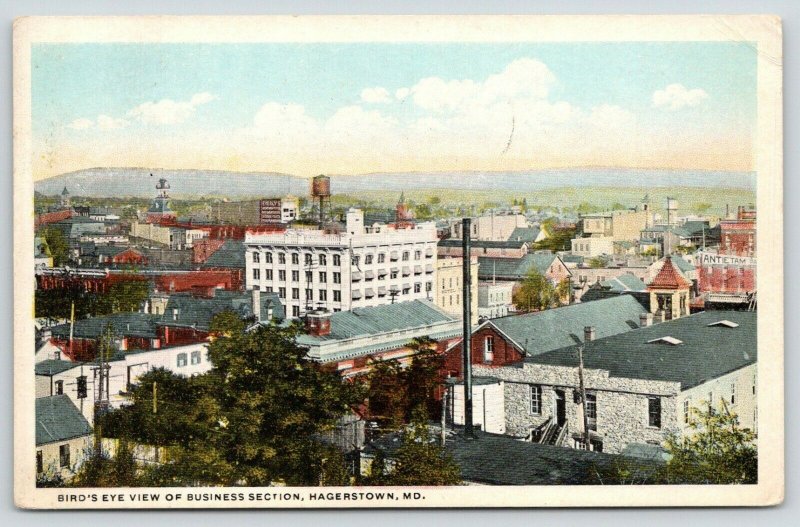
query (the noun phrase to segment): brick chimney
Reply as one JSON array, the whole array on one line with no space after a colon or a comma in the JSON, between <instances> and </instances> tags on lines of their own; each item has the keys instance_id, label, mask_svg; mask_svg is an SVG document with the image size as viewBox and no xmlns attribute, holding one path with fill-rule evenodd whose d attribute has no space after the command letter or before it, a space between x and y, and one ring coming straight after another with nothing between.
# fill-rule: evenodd
<instances>
[{"instance_id":1,"label":"brick chimney","mask_svg":"<svg viewBox=\"0 0 800 527\"><path fill-rule=\"evenodd\" d=\"M331 313L326 310L315 310L307 313L305 321L305 328L308 335L316 337L321 337L329 335L331 331Z\"/></svg>"},{"instance_id":2,"label":"brick chimney","mask_svg":"<svg viewBox=\"0 0 800 527\"><path fill-rule=\"evenodd\" d=\"M584 342L590 342L595 340L596 336L596 331L594 326L588 326L584 327Z\"/></svg>"},{"instance_id":3,"label":"brick chimney","mask_svg":"<svg viewBox=\"0 0 800 527\"><path fill-rule=\"evenodd\" d=\"M652 313L642 313L639 317L640 323L640 327L648 327L652 325L653 321L653 317Z\"/></svg>"},{"instance_id":4,"label":"brick chimney","mask_svg":"<svg viewBox=\"0 0 800 527\"><path fill-rule=\"evenodd\" d=\"M257 286L252 289L252 309L253 315L256 319L256 321L261 322L261 305L260 290Z\"/></svg>"}]
</instances>

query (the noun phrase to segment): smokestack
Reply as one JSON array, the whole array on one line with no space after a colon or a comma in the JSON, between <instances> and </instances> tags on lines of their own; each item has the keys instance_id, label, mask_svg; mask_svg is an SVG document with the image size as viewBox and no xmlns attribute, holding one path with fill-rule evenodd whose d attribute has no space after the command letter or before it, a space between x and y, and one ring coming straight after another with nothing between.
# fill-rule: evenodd
<instances>
[{"instance_id":1,"label":"smokestack","mask_svg":"<svg viewBox=\"0 0 800 527\"><path fill-rule=\"evenodd\" d=\"M473 422L472 380L471 361L471 249L470 245L471 223L470 218L462 218L462 267L463 329L463 352L464 374L464 400L465 408L464 412L465 434L465 439L474 439Z\"/></svg>"},{"instance_id":2,"label":"smokestack","mask_svg":"<svg viewBox=\"0 0 800 527\"><path fill-rule=\"evenodd\" d=\"M642 313L639 317L640 323L640 327L648 327L652 325L653 321L653 317L652 313Z\"/></svg>"},{"instance_id":3,"label":"smokestack","mask_svg":"<svg viewBox=\"0 0 800 527\"><path fill-rule=\"evenodd\" d=\"M595 328L594 326L587 326L585 327L584 328L584 342L590 342L594 340L595 340L596 333Z\"/></svg>"},{"instance_id":4,"label":"smokestack","mask_svg":"<svg viewBox=\"0 0 800 527\"><path fill-rule=\"evenodd\" d=\"M257 322L261 322L261 307L260 290L257 286L252 289L252 312L255 317Z\"/></svg>"},{"instance_id":5,"label":"smokestack","mask_svg":"<svg viewBox=\"0 0 800 527\"><path fill-rule=\"evenodd\" d=\"M307 334L311 336L318 337L329 335L331 331L331 314L327 310L321 309L320 310L310 311L306 314L305 327Z\"/></svg>"}]
</instances>

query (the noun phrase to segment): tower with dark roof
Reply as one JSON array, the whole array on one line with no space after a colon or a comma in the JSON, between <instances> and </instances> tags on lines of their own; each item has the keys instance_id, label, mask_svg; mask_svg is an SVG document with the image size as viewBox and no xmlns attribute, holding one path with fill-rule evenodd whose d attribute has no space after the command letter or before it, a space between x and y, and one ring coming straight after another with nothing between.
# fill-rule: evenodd
<instances>
[{"instance_id":1,"label":"tower with dark roof","mask_svg":"<svg viewBox=\"0 0 800 527\"><path fill-rule=\"evenodd\" d=\"M60 204L62 208L66 209L71 207L71 202L70 193L65 185L61 194L60 200Z\"/></svg>"},{"instance_id":2,"label":"tower with dark roof","mask_svg":"<svg viewBox=\"0 0 800 527\"><path fill-rule=\"evenodd\" d=\"M159 191L147 212L147 223L160 223L165 219L172 219L176 218L176 213L171 210L169 192L170 186L166 178L161 177L155 188Z\"/></svg>"}]
</instances>

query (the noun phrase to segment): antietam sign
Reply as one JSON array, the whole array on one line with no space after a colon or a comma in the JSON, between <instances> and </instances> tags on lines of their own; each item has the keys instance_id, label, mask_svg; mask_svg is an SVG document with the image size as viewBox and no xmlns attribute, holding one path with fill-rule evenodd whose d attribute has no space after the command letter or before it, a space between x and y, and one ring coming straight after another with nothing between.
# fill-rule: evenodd
<instances>
[{"instance_id":1,"label":"antietam sign","mask_svg":"<svg viewBox=\"0 0 800 527\"><path fill-rule=\"evenodd\" d=\"M745 267L755 267L757 263L757 259L752 257L725 255L707 252L698 252L696 258L696 264L699 266L722 266Z\"/></svg>"}]
</instances>

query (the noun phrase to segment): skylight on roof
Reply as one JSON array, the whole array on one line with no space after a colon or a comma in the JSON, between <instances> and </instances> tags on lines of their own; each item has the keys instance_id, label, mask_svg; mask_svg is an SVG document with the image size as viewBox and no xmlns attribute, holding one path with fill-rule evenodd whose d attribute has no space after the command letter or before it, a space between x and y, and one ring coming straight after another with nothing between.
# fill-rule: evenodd
<instances>
[{"instance_id":1,"label":"skylight on roof","mask_svg":"<svg viewBox=\"0 0 800 527\"><path fill-rule=\"evenodd\" d=\"M740 325L736 323L728 320L723 320L719 321L708 324L708 327L721 326L727 327L730 328L735 328L739 326Z\"/></svg>"},{"instance_id":2,"label":"skylight on roof","mask_svg":"<svg viewBox=\"0 0 800 527\"><path fill-rule=\"evenodd\" d=\"M662 337L648 341L648 343L666 343L672 345L679 345L684 343L680 340L670 336Z\"/></svg>"}]
</instances>

